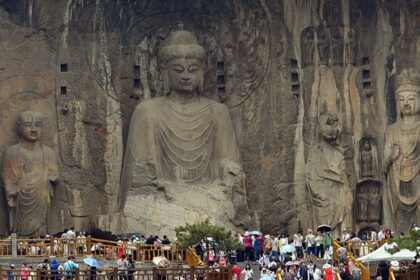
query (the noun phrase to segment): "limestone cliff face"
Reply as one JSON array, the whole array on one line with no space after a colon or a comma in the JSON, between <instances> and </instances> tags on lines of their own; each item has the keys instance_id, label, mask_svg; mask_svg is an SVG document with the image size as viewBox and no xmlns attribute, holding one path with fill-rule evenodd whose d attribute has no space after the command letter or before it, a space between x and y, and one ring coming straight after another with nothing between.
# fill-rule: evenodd
<instances>
[{"instance_id":1,"label":"limestone cliff face","mask_svg":"<svg viewBox=\"0 0 420 280\"><path fill-rule=\"evenodd\" d=\"M208 52L205 91L208 97L226 104L229 108L239 143L247 185L248 203L254 217L255 226L270 232L283 231L314 226L309 218L310 202L306 184L305 165L311 148L319 142L318 117L324 110L338 114L341 134L338 144L344 156L348 181L355 198L358 184L368 178L377 183L383 182L381 166L385 127L395 120L394 77L405 67L420 68L420 2L416 0L391 1L367 0L197 1L106 1L68 0L64 1L0 0L0 152L0 160L5 149L16 141L14 122L18 112L30 108L43 112L49 123L43 142L56 150L64 183L56 192L52 213L52 231L57 231L68 224L87 228L91 216L114 212L118 199L122 164L130 117L135 106L142 100L162 95L162 78L159 73L156 57L157 47L170 31L181 27L194 32ZM361 139L370 139L373 170L361 170L362 145ZM8 223L5 209L0 210L0 232L5 232ZM355 204L354 216L359 213Z\"/></svg>"}]
</instances>

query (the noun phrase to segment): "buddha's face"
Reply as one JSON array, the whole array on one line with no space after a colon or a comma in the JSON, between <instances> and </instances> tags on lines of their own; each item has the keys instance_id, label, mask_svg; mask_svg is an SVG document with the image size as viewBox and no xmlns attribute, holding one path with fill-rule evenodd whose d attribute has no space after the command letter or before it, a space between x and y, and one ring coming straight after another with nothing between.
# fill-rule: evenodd
<instances>
[{"instance_id":1,"label":"buddha's face","mask_svg":"<svg viewBox=\"0 0 420 280\"><path fill-rule=\"evenodd\" d=\"M193 93L198 87L200 83L203 76L203 71L201 62L197 59L191 58L177 58L169 61L167 67L166 65L166 70L168 74L168 78L171 89L172 90L179 93Z\"/></svg>"},{"instance_id":2,"label":"buddha's face","mask_svg":"<svg viewBox=\"0 0 420 280\"><path fill-rule=\"evenodd\" d=\"M408 116L419 115L420 111L419 97L417 93L413 91L400 91L397 96L398 108L402 115L404 116Z\"/></svg>"},{"instance_id":3,"label":"buddha's face","mask_svg":"<svg viewBox=\"0 0 420 280\"><path fill-rule=\"evenodd\" d=\"M338 125L338 119L334 116L325 116L325 115L320 117L320 132L322 137L329 142L333 142L337 139L339 130Z\"/></svg>"},{"instance_id":4,"label":"buddha's face","mask_svg":"<svg viewBox=\"0 0 420 280\"><path fill-rule=\"evenodd\" d=\"M20 120L19 123L19 129L21 137L27 141L31 142L35 142L39 141L42 135L42 125L43 127L42 119L33 116L27 115L23 115Z\"/></svg>"}]
</instances>

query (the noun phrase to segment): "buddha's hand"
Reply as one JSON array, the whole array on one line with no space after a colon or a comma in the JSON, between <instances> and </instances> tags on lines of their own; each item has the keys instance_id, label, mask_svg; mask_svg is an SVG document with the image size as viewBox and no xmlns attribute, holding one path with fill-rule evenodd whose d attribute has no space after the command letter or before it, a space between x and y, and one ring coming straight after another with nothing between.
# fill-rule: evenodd
<instances>
[{"instance_id":1,"label":"buddha's hand","mask_svg":"<svg viewBox=\"0 0 420 280\"><path fill-rule=\"evenodd\" d=\"M15 206L15 198L11 197L12 198L8 198L7 203L8 201L8 205L10 208L14 208Z\"/></svg>"},{"instance_id":2,"label":"buddha's hand","mask_svg":"<svg viewBox=\"0 0 420 280\"><path fill-rule=\"evenodd\" d=\"M395 144L393 146L392 144L391 150L390 161L393 162L399 157L400 153L400 149L399 145Z\"/></svg>"},{"instance_id":3,"label":"buddha's hand","mask_svg":"<svg viewBox=\"0 0 420 280\"><path fill-rule=\"evenodd\" d=\"M222 160L222 165L221 163L222 171L222 181L224 185L233 187L234 186L238 186L242 188L244 188L245 184L245 175L243 171L241 166L236 162L228 160Z\"/></svg>"}]
</instances>

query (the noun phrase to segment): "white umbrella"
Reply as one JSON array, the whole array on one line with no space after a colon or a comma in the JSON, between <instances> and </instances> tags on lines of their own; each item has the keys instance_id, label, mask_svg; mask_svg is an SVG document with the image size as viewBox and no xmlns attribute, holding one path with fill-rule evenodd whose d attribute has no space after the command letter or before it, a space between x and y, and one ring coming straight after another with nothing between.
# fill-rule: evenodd
<instances>
[{"instance_id":1,"label":"white umbrella","mask_svg":"<svg viewBox=\"0 0 420 280\"><path fill-rule=\"evenodd\" d=\"M153 263L154 264L160 267L168 267L170 264L168 260L166 258L162 256L157 256L159 257L154 257L152 261Z\"/></svg>"}]
</instances>

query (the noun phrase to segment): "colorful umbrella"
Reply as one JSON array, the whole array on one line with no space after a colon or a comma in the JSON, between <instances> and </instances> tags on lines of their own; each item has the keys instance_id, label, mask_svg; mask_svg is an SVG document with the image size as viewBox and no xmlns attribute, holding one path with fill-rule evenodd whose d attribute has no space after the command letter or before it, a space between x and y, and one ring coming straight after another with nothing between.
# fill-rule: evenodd
<instances>
[{"instance_id":1,"label":"colorful umbrella","mask_svg":"<svg viewBox=\"0 0 420 280\"><path fill-rule=\"evenodd\" d=\"M83 259L84 263L92 267L94 267L99 268L101 265L97 259L90 257L88 257Z\"/></svg>"}]
</instances>

